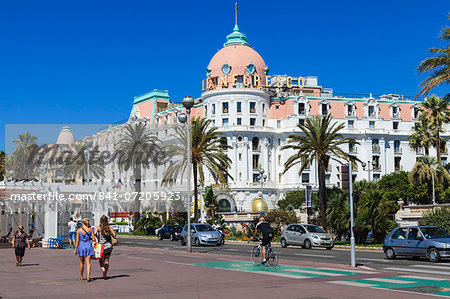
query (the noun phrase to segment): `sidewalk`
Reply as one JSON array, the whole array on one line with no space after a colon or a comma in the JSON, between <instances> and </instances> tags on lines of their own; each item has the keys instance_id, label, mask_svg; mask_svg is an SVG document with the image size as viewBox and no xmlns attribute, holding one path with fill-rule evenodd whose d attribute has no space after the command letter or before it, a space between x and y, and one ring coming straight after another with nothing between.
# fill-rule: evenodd
<instances>
[{"instance_id":1,"label":"sidewalk","mask_svg":"<svg viewBox=\"0 0 450 299\"><path fill-rule=\"evenodd\" d=\"M239 257L206 253L188 253L176 251L122 246L115 247L111 261L110 279L105 281L101 277L101 271L96 260L93 264L92 282L79 281L79 259L73 255L73 250L65 249L47 249L37 248L26 251L22 267L16 268L13 249L5 248L0 249L0 298L36 298L40 297L61 298L78 298L82 297L97 298L221 298L259 298L309 298L313 297L330 298L406 298L410 299L423 298L423 294L400 291L396 290L413 281L399 281L394 290L383 290L367 283L364 279L380 285L383 281L393 281L398 273L355 269L340 265L294 261L281 261L282 265L277 268L251 265L247 259ZM404 280L409 278L398 277Z\"/></svg>"}]
</instances>

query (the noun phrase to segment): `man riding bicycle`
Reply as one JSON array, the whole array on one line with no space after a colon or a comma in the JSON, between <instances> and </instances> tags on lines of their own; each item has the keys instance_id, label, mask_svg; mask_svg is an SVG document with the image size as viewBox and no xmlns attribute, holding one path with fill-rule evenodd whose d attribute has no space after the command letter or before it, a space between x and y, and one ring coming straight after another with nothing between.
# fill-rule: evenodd
<instances>
[{"instance_id":1,"label":"man riding bicycle","mask_svg":"<svg viewBox=\"0 0 450 299\"><path fill-rule=\"evenodd\" d=\"M256 226L255 231L253 237L254 240L256 235L257 234L259 230L263 235L261 243L262 247L262 258L263 256L262 264L266 263L266 249L267 245L269 245L271 240L273 239L274 235L273 229L270 226L268 222L266 222L263 216L261 216L257 225Z\"/></svg>"}]
</instances>

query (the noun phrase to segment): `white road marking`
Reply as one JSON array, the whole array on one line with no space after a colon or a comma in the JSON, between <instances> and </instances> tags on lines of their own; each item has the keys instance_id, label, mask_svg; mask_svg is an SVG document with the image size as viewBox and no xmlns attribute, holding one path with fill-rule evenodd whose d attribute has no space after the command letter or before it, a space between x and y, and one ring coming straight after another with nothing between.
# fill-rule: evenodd
<instances>
[{"instance_id":1,"label":"white road marking","mask_svg":"<svg viewBox=\"0 0 450 299\"><path fill-rule=\"evenodd\" d=\"M326 272L314 271L307 270L293 269L286 269L286 271L297 272L303 273L314 274L326 276L344 276L347 274L335 273Z\"/></svg>"},{"instance_id":2,"label":"white road marking","mask_svg":"<svg viewBox=\"0 0 450 299\"><path fill-rule=\"evenodd\" d=\"M355 282L347 281L332 281L327 283L330 283L344 285L350 286L367 287L374 287L375 285L368 284L364 283Z\"/></svg>"},{"instance_id":3,"label":"white road marking","mask_svg":"<svg viewBox=\"0 0 450 299\"><path fill-rule=\"evenodd\" d=\"M204 258L203 256L191 255L188 254L184 255L177 254L173 254L173 256L184 257L200 258Z\"/></svg>"},{"instance_id":4,"label":"white road marking","mask_svg":"<svg viewBox=\"0 0 450 299\"><path fill-rule=\"evenodd\" d=\"M307 254L296 254L294 255L301 256L317 257L330 258L336 258L336 256L325 255L321 255Z\"/></svg>"},{"instance_id":5,"label":"white road marking","mask_svg":"<svg viewBox=\"0 0 450 299\"><path fill-rule=\"evenodd\" d=\"M297 279L301 279L310 278L310 277L303 276L290 274L280 273L272 272L258 271L254 271L249 273L255 273L267 275L282 277Z\"/></svg>"},{"instance_id":6,"label":"white road marking","mask_svg":"<svg viewBox=\"0 0 450 299\"><path fill-rule=\"evenodd\" d=\"M384 262L389 263L392 261L384 259L379 259L363 258L357 258L357 260L371 261L378 262Z\"/></svg>"},{"instance_id":7,"label":"white road marking","mask_svg":"<svg viewBox=\"0 0 450 299\"><path fill-rule=\"evenodd\" d=\"M379 282L394 283L400 284L411 283L416 283L415 281L399 280L383 278L365 278L365 280L375 281Z\"/></svg>"},{"instance_id":8,"label":"white road marking","mask_svg":"<svg viewBox=\"0 0 450 299\"><path fill-rule=\"evenodd\" d=\"M437 266L431 265L412 265L410 266L424 268L438 269L442 269L449 270L450 272L450 265L448 266L439 266L435 265Z\"/></svg>"},{"instance_id":9,"label":"white road marking","mask_svg":"<svg viewBox=\"0 0 450 299\"><path fill-rule=\"evenodd\" d=\"M238 251L238 249L230 248L226 248L222 250L233 251Z\"/></svg>"},{"instance_id":10,"label":"white road marking","mask_svg":"<svg viewBox=\"0 0 450 299\"><path fill-rule=\"evenodd\" d=\"M404 276L399 276L397 277L404 278L418 279L425 280L434 280L438 281L449 280L446 278L431 276L429 277L425 276L407 275L402 275Z\"/></svg>"},{"instance_id":11,"label":"white road marking","mask_svg":"<svg viewBox=\"0 0 450 299\"><path fill-rule=\"evenodd\" d=\"M403 271L405 272L424 273L434 274L445 275L450 275L450 272L439 271L435 271L418 269L407 268L395 267L389 267L387 268L382 268L385 270Z\"/></svg>"},{"instance_id":12,"label":"white road marking","mask_svg":"<svg viewBox=\"0 0 450 299\"><path fill-rule=\"evenodd\" d=\"M148 258L138 257L128 256L128 258L137 259L147 260L151 261L153 259Z\"/></svg>"},{"instance_id":13,"label":"white road marking","mask_svg":"<svg viewBox=\"0 0 450 299\"><path fill-rule=\"evenodd\" d=\"M184 263L172 261L165 261L165 262L173 264L183 265L188 266L195 266L195 265Z\"/></svg>"},{"instance_id":14,"label":"white road marking","mask_svg":"<svg viewBox=\"0 0 450 299\"><path fill-rule=\"evenodd\" d=\"M327 270L338 271L343 271L356 273L365 274L375 274L379 272L367 271L355 270L351 268L346 269L340 268L335 268L319 267L321 268L316 268L319 269Z\"/></svg>"}]
</instances>

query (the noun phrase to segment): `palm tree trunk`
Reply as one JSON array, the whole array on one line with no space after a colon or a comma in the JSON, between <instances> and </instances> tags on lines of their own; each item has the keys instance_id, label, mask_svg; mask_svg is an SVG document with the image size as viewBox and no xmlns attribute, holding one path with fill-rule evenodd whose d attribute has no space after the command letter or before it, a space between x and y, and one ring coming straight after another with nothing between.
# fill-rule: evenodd
<instances>
[{"instance_id":1,"label":"palm tree trunk","mask_svg":"<svg viewBox=\"0 0 450 299\"><path fill-rule=\"evenodd\" d=\"M197 177L198 176L197 169L197 163L195 162L192 163L193 167L193 171L194 185L194 223L197 223L198 221L198 202Z\"/></svg>"},{"instance_id":2,"label":"palm tree trunk","mask_svg":"<svg viewBox=\"0 0 450 299\"><path fill-rule=\"evenodd\" d=\"M441 163L441 155L440 142L439 127L437 124L435 128L436 132L436 143L437 157L438 163Z\"/></svg>"},{"instance_id":3,"label":"palm tree trunk","mask_svg":"<svg viewBox=\"0 0 450 299\"><path fill-rule=\"evenodd\" d=\"M318 167L319 173L318 172L319 186L319 191L320 211L320 215L322 222L323 229L325 230L327 229L326 214L326 201L325 203L326 198L325 193L326 189L325 182L325 165L323 159L319 159L318 163Z\"/></svg>"},{"instance_id":4,"label":"palm tree trunk","mask_svg":"<svg viewBox=\"0 0 450 299\"><path fill-rule=\"evenodd\" d=\"M141 166L140 164L135 166L135 190L136 194L134 200L134 219L135 231L137 227L137 223L140 218L140 207L141 187Z\"/></svg>"}]
</instances>

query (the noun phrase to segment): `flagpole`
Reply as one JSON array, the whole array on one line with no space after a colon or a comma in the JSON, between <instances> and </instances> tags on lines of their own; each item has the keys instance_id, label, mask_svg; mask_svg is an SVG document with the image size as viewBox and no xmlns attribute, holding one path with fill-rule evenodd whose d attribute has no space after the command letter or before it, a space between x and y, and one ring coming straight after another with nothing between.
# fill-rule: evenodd
<instances>
[{"instance_id":1,"label":"flagpole","mask_svg":"<svg viewBox=\"0 0 450 299\"><path fill-rule=\"evenodd\" d=\"M237 25L237 20L238 6L237 2L236 1L235 8L235 25Z\"/></svg>"}]
</instances>

